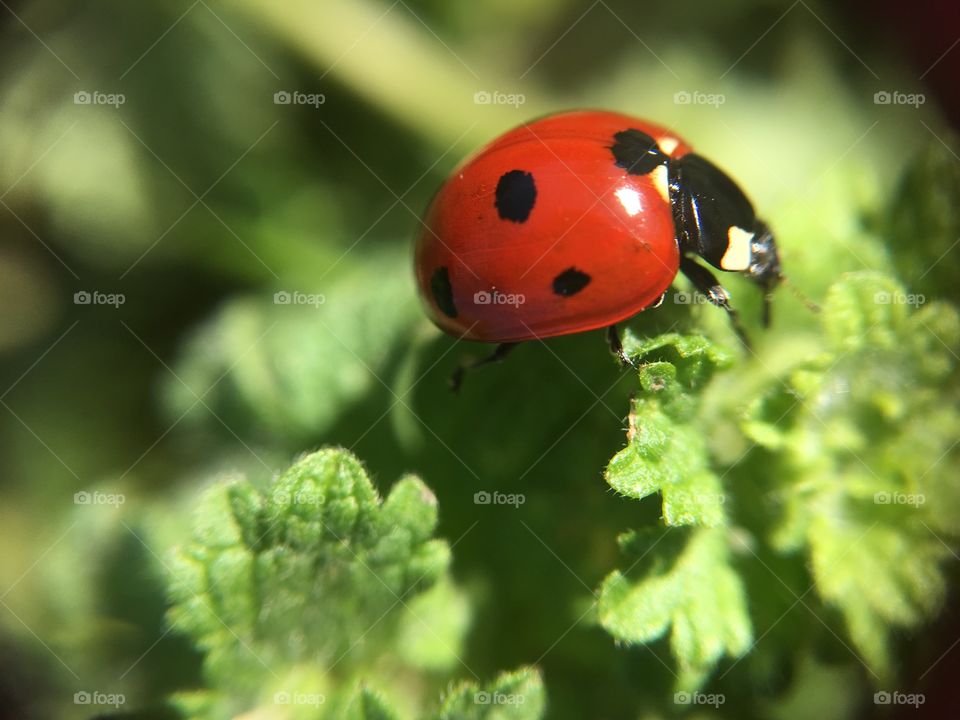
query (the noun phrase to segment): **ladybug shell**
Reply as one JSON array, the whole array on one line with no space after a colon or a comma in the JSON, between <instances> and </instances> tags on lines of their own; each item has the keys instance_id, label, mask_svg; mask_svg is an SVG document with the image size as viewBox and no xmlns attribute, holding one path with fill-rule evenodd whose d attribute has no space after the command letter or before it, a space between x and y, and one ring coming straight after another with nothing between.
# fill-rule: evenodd
<instances>
[{"instance_id":1,"label":"ladybug shell","mask_svg":"<svg viewBox=\"0 0 960 720\"><path fill-rule=\"evenodd\" d=\"M628 318L656 302L672 282L679 269L679 252L669 195L666 162L650 169L643 160L626 162L635 154L642 155L652 138L658 146L653 151L675 158L690 152L689 146L665 128L626 115L597 111L579 111L549 116L505 133L462 164L439 190L426 214L416 246L415 267L419 289L433 321L445 332L462 338L488 342L512 342L574 333L604 327ZM646 137L644 149L629 141Z\"/></svg>"}]
</instances>

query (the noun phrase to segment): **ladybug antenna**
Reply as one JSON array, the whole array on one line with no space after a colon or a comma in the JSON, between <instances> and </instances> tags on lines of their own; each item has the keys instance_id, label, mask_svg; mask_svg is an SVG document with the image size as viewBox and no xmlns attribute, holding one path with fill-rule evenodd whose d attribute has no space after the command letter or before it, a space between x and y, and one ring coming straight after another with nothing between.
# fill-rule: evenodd
<instances>
[{"instance_id":1,"label":"ladybug antenna","mask_svg":"<svg viewBox=\"0 0 960 720\"><path fill-rule=\"evenodd\" d=\"M808 310L814 313L818 313L821 311L821 307L807 296L794 284L784 275L781 275L781 282L788 287L793 295L806 306Z\"/></svg>"},{"instance_id":2,"label":"ladybug antenna","mask_svg":"<svg viewBox=\"0 0 960 720\"><path fill-rule=\"evenodd\" d=\"M772 297L773 295L771 291L768 291L763 293L762 302L762 324L764 328L768 328L771 323L771 317Z\"/></svg>"},{"instance_id":3,"label":"ladybug antenna","mask_svg":"<svg viewBox=\"0 0 960 720\"><path fill-rule=\"evenodd\" d=\"M757 219L752 247L753 262L747 272L748 277L759 286L763 293L762 324L766 327L770 326L772 297L774 289L781 284L788 286L793 295L798 299L813 313L820 312L820 306L810 299L788 279L781 269L776 243L773 235L766 223Z\"/></svg>"}]
</instances>

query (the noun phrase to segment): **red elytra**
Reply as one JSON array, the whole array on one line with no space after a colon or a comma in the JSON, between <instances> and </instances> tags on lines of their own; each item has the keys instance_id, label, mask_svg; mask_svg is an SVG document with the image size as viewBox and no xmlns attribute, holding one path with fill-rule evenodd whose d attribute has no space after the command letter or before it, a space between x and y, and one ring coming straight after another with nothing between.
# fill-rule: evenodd
<instances>
[{"instance_id":1,"label":"red elytra","mask_svg":"<svg viewBox=\"0 0 960 720\"><path fill-rule=\"evenodd\" d=\"M673 282L679 268L679 255L665 165L647 174L633 174L616 164L612 151L615 136L628 128L647 134L669 157L680 158L692 148L664 127L614 112L582 111L550 116L507 132L465 161L439 190L427 214L416 246L415 265L420 292L435 323L451 335L484 342L512 342L568 334L610 326L654 304ZM498 198L498 186L510 185L509 176L517 180Z\"/></svg>"}]
</instances>

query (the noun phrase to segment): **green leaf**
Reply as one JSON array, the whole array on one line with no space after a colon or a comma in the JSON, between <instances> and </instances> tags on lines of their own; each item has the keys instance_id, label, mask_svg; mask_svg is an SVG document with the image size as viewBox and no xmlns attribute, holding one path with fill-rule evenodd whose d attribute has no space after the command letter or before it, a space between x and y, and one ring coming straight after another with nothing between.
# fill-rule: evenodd
<instances>
[{"instance_id":1,"label":"green leaf","mask_svg":"<svg viewBox=\"0 0 960 720\"><path fill-rule=\"evenodd\" d=\"M790 687L775 702L767 703L768 708L767 715L773 720L795 720L799 718L829 718L833 720L847 720L858 716L860 703L858 698L848 690L857 685L857 668L851 665L828 665L810 657L804 657L799 662Z\"/></svg>"},{"instance_id":2,"label":"green leaf","mask_svg":"<svg viewBox=\"0 0 960 720\"><path fill-rule=\"evenodd\" d=\"M623 551L635 559L627 572L614 571L601 585L598 614L602 626L618 640L629 643L650 643L671 632L671 648L679 668L677 689L696 690L723 656L738 656L748 650L753 635L741 579L729 564L727 530L715 529L727 523L722 486L711 465L703 424L699 420L699 393L717 370L729 364L729 356L703 338L669 334L641 342L627 336L624 349L639 364L640 393L633 401L627 447L611 460L606 471L607 482L621 494L635 498L661 493L663 522L668 526L700 526L696 531L667 530L654 537L650 531L624 533L618 540Z\"/></svg>"},{"instance_id":3,"label":"green leaf","mask_svg":"<svg viewBox=\"0 0 960 720\"><path fill-rule=\"evenodd\" d=\"M206 653L205 668L214 685L241 698L252 696L268 668L276 675L284 668L310 666L323 678L355 676L374 663L397 662L391 648L402 638L409 640L416 627L417 641L405 650L407 660L435 670L447 670L457 659L469 616L464 600L446 575L451 553L445 542L431 538L437 523L437 499L419 479L409 475L398 482L382 502L359 461L345 450L327 449L304 456L262 493L244 480L215 484L204 493L197 507L193 538L172 554L169 578L171 627L190 636Z\"/></svg>"},{"instance_id":4,"label":"green leaf","mask_svg":"<svg viewBox=\"0 0 960 720\"><path fill-rule=\"evenodd\" d=\"M728 532L718 528L701 528L693 531L686 545L672 566L664 569L656 567L637 581L616 570L601 585L598 612L601 625L618 640L628 643L650 643L664 636L669 629L671 650L678 663L677 690L693 691L699 688L723 656L738 657L747 652L752 644L752 627L748 614L745 592L740 578L730 565ZM656 543L647 548L651 555L656 552ZM631 535L626 542L631 545L635 540ZM682 531L668 531L668 536Z\"/></svg>"},{"instance_id":5,"label":"green leaf","mask_svg":"<svg viewBox=\"0 0 960 720\"><path fill-rule=\"evenodd\" d=\"M366 256L360 265L318 281L315 287L279 287L279 303L273 291L231 301L196 331L166 388L166 402L170 416L193 425L208 425L215 430L222 430L221 421L231 427L250 425L284 438L286 442L299 438L308 441L328 430L344 410L384 384L393 383L392 355L409 337L413 326L422 320L410 273L396 271L397 266L406 266L410 259L393 251ZM312 294L316 303L297 303L295 298L309 299Z\"/></svg>"},{"instance_id":6,"label":"green leaf","mask_svg":"<svg viewBox=\"0 0 960 720\"><path fill-rule=\"evenodd\" d=\"M849 510L839 507L834 512L815 518L810 526L809 549L817 590L824 600L840 609L854 645L875 673L888 680L891 673L888 625L915 626L939 608L944 598L945 584L940 565L951 557L950 550L931 533L925 534L892 516L886 520L876 517L855 518Z\"/></svg>"},{"instance_id":7,"label":"green leaf","mask_svg":"<svg viewBox=\"0 0 960 720\"><path fill-rule=\"evenodd\" d=\"M724 496L718 475L712 471L702 425L695 421L699 403L697 393L717 369L729 364L729 356L703 338L670 334L640 342L628 334L623 347L634 362L640 362L639 377L642 390L633 402L628 445L611 460L606 469L605 477L610 486L623 495L640 499L658 492L662 495L662 514L667 525L697 525L716 526L725 523Z\"/></svg>"},{"instance_id":8,"label":"green leaf","mask_svg":"<svg viewBox=\"0 0 960 720\"><path fill-rule=\"evenodd\" d=\"M173 694L170 699L170 703L184 718L206 718L229 717L231 709L223 697L209 690L198 690L194 691L183 691Z\"/></svg>"},{"instance_id":9,"label":"green leaf","mask_svg":"<svg viewBox=\"0 0 960 720\"><path fill-rule=\"evenodd\" d=\"M938 610L944 595L943 565L960 530L960 508L956 478L960 469L954 447L960 428L956 386L949 383L958 362L951 348L960 343L960 320L954 308L940 303L914 308L917 300L895 281L873 272L845 275L830 290L821 316L829 346L821 356L799 364L790 374L785 385L774 384L750 406L744 430L773 454L769 477L779 479L775 499L783 512L770 540L782 552L807 552L817 593L843 616L852 644L877 676L888 678L893 671L889 640L892 627L914 627Z\"/></svg>"},{"instance_id":10,"label":"green leaf","mask_svg":"<svg viewBox=\"0 0 960 720\"><path fill-rule=\"evenodd\" d=\"M457 654L470 624L471 616L469 601L465 594L452 583L441 581L409 602L400 622L398 642L400 652L404 659L413 666L427 670L445 670L459 661ZM431 618L430 631L425 633L424 618Z\"/></svg>"},{"instance_id":11,"label":"green leaf","mask_svg":"<svg viewBox=\"0 0 960 720\"><path fill-rule=\"evenodd\" d=\"M960 165L949 146L956 145L957 136L951 132L938 130L937 137L929 137L929 142L907 167L892 198L888 203L880 224L886 247L901 277L910 279L908 292L933 297L937 295L960 299L955 278L956 255L950 255L960 237L960 207L956 201L960 194Z\"/></svg>"},{"instance_id":12,"label":"green leaf","mask_svg":"<svg viewBox=\"0 0 960 720\"><path fill-rule=\"evenodd\" d=\"M345 720L398 720L398 716L386 704L381 696L368 688L361 688L349 704L344 715Z\"/></svg>"},{"instance_id":13,"label":"green leaf","mask_svg":"<svg viewBox=\"0 0 960 720\"><path fill-rule=\"evenodd\" d=\"M443 700L434 720L535 720L544 716L546 704L542 678L535 668L525 667L514 672L501 674L491 683L482 686L477 683L461 683L450 690Z\"/></svg>"}]
</instances>

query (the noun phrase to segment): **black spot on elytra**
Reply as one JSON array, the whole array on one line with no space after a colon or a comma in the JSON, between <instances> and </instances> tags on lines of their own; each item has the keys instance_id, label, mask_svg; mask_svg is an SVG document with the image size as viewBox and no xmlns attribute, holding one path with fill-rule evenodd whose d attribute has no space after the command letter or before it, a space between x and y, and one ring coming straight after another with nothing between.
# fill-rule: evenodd
<instances>
[{"instance_id":1,"label":"black spot on elytra","mask_svg":"<svg viewBox=\"0 0 960 720\"><path fill-rule=\"evenodd\" d=\"M495 205L501 219L519 223L526 222L535 204L537 192L532 174L521 170L511 170L500 177L495 192Z\"/></svg>"},{"instance_id":2,"label":"black spot on elytra","mask_svg":"<svg viewBox=\"0 0 960 720\"><path fill-rule=\"evenodd\" d=\"M451 318L456 318L458 314L456 306L453 299L452 288L449 277L448 269L444 265L435 270L431 278L430 287L434 300L439 309L446 315Z\"/></svg>"},{"instance_id":3,"label":"black spot on elytra","mask_svg":"<svg viewBox=\"0 0 960 720\"><path fill-rule=\"evenodd\" d=\"M658 166L667 162L668 158L662 151L655 140L649 135L639 130L631 128L615 133L614 138L614 143L610 148L615 159L615 164L633 175L646 175Z\"/></svg>"},{"instance_id":4,"label":"black spot on elytra","mask_svg":"<svg viewBox=\"0 0 960 720\"><path fill-rule=\"evenodd\" d=\"M571 296L581 291L590 283L591 277L587 274L573 267L571 267L556 276L553 281L553 293L566 297Z\"/></svg>"}]
</instances>

